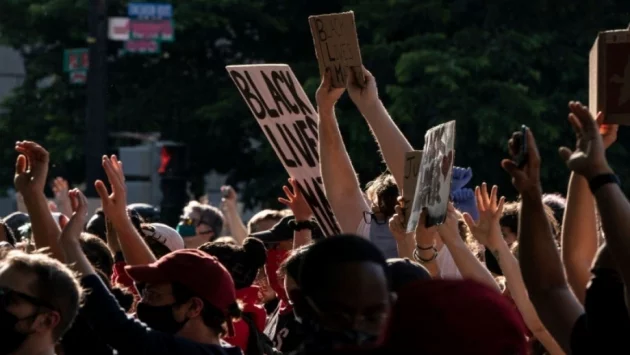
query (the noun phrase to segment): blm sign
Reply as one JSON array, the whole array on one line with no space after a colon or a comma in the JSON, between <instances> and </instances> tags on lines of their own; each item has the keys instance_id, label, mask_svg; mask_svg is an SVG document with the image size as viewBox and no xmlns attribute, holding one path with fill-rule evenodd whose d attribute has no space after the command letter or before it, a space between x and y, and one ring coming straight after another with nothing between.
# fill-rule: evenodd
<instances>
[{"instance_id":1,"label":"blm sign","mask_svg":"<svg viewBox=\"0 0 630 355\"><path fill-rule=\"evenodd\" d=\"M411 151L405 153L405 159L404 178L402 194L403 196L404 206L403 210L404 218L403 223L407 224L412 207L413 200L415 193L423 151Z\"/></svg>"},{"instance_id":2,"label":"blm sign","mask_svg":"<svg viewBox=\"0 0 630 355\"><path fill-rule=\"evenodd\" d=\"M352 71L356 78L359 85L363 85L365 79L363 76L361 55L358 40L353 12L342 13L312 16L309 17L309 22L314 43L320 71L320 75L323 77L327 69L331 71L332 86L336 88L342 88L346 86L345 81L347 70Z\"/></svg>"},{"instance_id":3,"label":"blm sign","mask_svg":"<svg viewBox=\"0 0 630 355\"><path fill-rule=\"evenodd\" d=\"M289 66L284 64L270 64L268 65L249 65L227 66L227 71L259 124L268 140L290 176L297 180L301 191L311 208L325 236L333 236L341 232L331 208L326 198L320 173L318 146L318 115Z\"/></svg>"},{"instance_id":4,"label":"blm sign","mask_svg":"<svg viewBox=\"0 0 630 355\"><path fill-rule=\"evenodd\" d=\"M426 227L443 223L446 217L447 207L449 200L453 161L454 161L455 121L451 121L431 128L425 135L425 141L413 203L407 227L407 232L412 232L416 229L422 210L427 209Z\"/></svg>"}]
</instances>

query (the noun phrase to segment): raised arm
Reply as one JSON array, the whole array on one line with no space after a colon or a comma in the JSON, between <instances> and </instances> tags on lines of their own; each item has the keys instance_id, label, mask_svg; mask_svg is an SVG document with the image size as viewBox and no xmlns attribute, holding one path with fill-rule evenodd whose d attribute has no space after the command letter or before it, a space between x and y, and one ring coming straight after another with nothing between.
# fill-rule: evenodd
<instances>
[{"instance_id":1,"label":"raised arm","mask_svg":"<svg viewBox=\"0 0 630 355\"><path fill-rule=\"evenodd\" d=\"M104 156L102 162L112 190L110 195L103 181L98 180L95 184L96 189L101 199L103 211L112 224L115 229L122 252L126 261L130 265L137 265L148 264L156 260L150 249L134 227L130 219L126 209L127 204L126 199L126 189L122 164L115 156L109 158Z\"/></svg>"},{"instance_id":2,"label":"raised arm","mask_svg":"<svg viewBox=\"0 0 630 355\"><path fill-rule=\"evenodd\" d=\"M321 175L327 198L343 232L355 234L365 211L370 210L361 190L357 177L346 149L335 117L335 104L345 90L331 87L330 72L327 72L316 94L317 98L319 118L319 148Z\"/></svg>"},{"instance_id":3,"label":"raised arm","mask_svg":"<svg viewBox=\"0 0 630 355\"><path fill-rule=\"evenodd\" d=\"M500 292L500 288L486 267L475 257L461 237L459 230L459 221L458 214L450 201L448 205L446 222L438 227L439 235L450 252L457 267L464 278L474 280Z\"/></svg>"},{"instance_id":4,"label":"raised arm","mask_svg":"<svg viewBox=\"0 0 630 355\"><path fill-rule=\"evenodd\" d=\"M36 248L49 248L52 257L64 262L64 256L58 242L61 231L49 209L47 200L44 191L48 172L49 158L49 153L41 146L34 142L26 141L16 143L15 149L19 154L16 163L14 182L17 190L22 196L31 221L32 233Z\"/></svg>"},{"instance_id":5,"label":"raised arm","mask_svg":"<svg viewBox=\"0 0 630 355\"><path fill-rule=\"evenodd\" d=\"M242 220L237 207L237 194L231 186L222 186L221 191L224 196L222 199L222 209L229 225L231 235L239 245L243 244L245 238L248 236L247 229Z\"/></svg>"},{"instance_id":6,"label":"raised arm","mask_svg":"<svg viewBox=\"0 0 630 355\"><path fill-rule=\"evenodd\" d=\"M360 86L355 77L350 71L348 74L348 91L351 98L367 122L373 133L379 146L387 166L389 170L392 174L397 184L401 187L404 180L405 152L414 151L411 145L390 116L387 110L379 98L375 79L371 73L366 69L362 68L365 81Z\"/></svg>"},{"instance_id":7,"label":"raised arm","mask_svg":"<svg viewBox=\"0 0 630 355\"><path fill-rule=\"evenodd\" d=\"M293 178L289 178L288 181L291 188L285 185L283 188L286 198L278 197L278 201L291 209L295 218L296 228L293 239L293 248L294 250L312 242L312 234L311 229L301 225L298 226L299 223L310 223L312 220L313 214L311 209L298 186L297 181Z\"/></svg>"},{"instance_id":8,"label":"raised arm","mask_svg":"<svg viewBox=\"0 0 630 355\"><path fill-rule=\"evenodd\" d=\"M504 159L501 166L512 176L512 183L521 194L522 205L519 217L518 237L519 241L519 257L522 275L531 300L544 324L566 353L570 353L570 341L573 327L577 320L585 311L568 286L564 273L561 261L545 211L542 199L542 190L540 182L540 157L533 134L528 130L525 138L517 131L509 142L509 146L512 157L516 156L521 148L517 142L523 139L527 140L527 155L526 162L521 168L512 160Z\"/></svg>"},{"instance_id":9,"label":"raised arm","mask_svg":"<svg viewBox=\"0 0 630 355\"><path fill-rule=\"evenodd\" d=\"M479 222L475 222L471 214L465 213L464 218L474 237L487 248L495 257L505 277L508 290L524 320L525 324L532 333L552 355L563 355L564 352L543 325L528 295L517 260L512 253L501 233L500 219L502 215L505 198L501 197L497 202L498 186L493 187L489 195L487 191L487 186L484 182L481 187L475 188L475 199L479 216Z\"/></svg>"},{"instance_id":10,"label":"raised arm","mask_svg":"<svg viewBox=\"0 0 630 355\"><path fill-rule=\"evenodd\" d=\"M621 189L606 159L604 143L596 124L587 108L578 102L572 102L569 106L572 112L568 118L576 132L577 140L576 149L572 151L566 147L560 148L560 153L570 169L586 178L595 197L602 221L602 227L611 253L618 267L621 276L627 288L630 283L630 237L626 234L630 227L630 204ZM626 302L630 301L626 290Z\"/></svg>"}]
</instances>

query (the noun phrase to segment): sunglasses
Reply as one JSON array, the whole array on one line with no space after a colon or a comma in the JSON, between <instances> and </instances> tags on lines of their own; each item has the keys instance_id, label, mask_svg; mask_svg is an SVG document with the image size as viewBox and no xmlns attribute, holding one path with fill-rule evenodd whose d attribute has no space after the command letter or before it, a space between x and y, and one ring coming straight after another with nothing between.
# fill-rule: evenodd
<instances>
[{"instance_id":1,"label":"sunglasses","mask_svg":"<svg viewBox=\"0 0 630 355\"><path fill-rule=\"evenodd\" d=\"M41 300L37 298L21 292L13 290L9 288L5 287L0 287L0 307L4 308L6 309L8 305L16 303L16 300L19 299L26 301L37 307L47 308L53 310L57 309L47 302Z\"/></svg>"}]
</instances>

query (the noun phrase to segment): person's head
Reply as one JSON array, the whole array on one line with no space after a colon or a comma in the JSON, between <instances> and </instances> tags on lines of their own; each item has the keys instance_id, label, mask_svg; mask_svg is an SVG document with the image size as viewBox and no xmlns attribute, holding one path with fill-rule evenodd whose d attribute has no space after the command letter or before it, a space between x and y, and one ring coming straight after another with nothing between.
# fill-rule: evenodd
<instances>
[{"instance_id":1,"label":"person's head","mask_svg":"<svg viewBox=\"0 0 630 355\"><path fill-rule=\"evenodd\" d=\"M386 354L401 354L422 344L423 353L435 355L458 354L470 354L501 355L506 354L527 355L526 330L517 310L506 298L496 291L471 280L425 280L412 283L400 291L384 334L383 345ZM419 321L431 319L430 322Z\"/></svg>"},{"instance_id":2,"label":"person's head","mask_svg":"<svg viewBox=\"0 0 630 355\"><path fill-rule=\"evenodd\" d=\"M295 292L300 290L299 281L300 270L306 254L312 244L309 244L294 250L291 253L280 266L278 273L278 277L283 281L284 287L289 303L293 304L295 298L299 297Z\"/></svg>"},{"instance_id":3,"label":"person's head","mask_svg":"<svg viewBox=\"0 0 630 355\"><path fill-rule=\"evenodd\" d=\"M105 242L97 236L87 233L82 233L79 240L83 252L91 263L93 267L103 272L107 277L112 277L114 261L110 250Z\"/></svg>"},{"instance_id":4,"label":"person's head","mask_svg":"<svg viewBox=\"0 0 630 355\"><path fill-rule=\"evenodd\" d=\"M389 290L389 275L387 262L379 249L365 238L351 235L341 235L325 239L312 245L306 253L300 269L299 282L300 290L295 295L294 306L298 314L318 342L334 346L368 345L376 341L385 324L393 298Z\"/></svg>"},{"instance_id":5,"label":"person's head","mask_svg":"<svg viewBox=\"0 0 630 355\"><path fill-rule=\"evenodd\" d=\"M142 219L146 223L152 223L159 222L159 216L160 218L159 212L156 207L149 204L143 203L137 203L133 204L127 205L127 209L133 211L137 212Z\"/></svg>"},{"instance_id":6,"label":"person's head","mask_svg":"<svg viewBox=\"0 0 630 355\"><path fill-rule=\"evenodd\" d=\"M70 327L78 312L82 294L82 290L75 276L69 268L60 262L42 254L28 254L18 251L11 251L0 262L0 330L2 337L0 344L0 353L5 354L20 350L24 353L41 353L54 348L55 344Z\"/></svg>"},{"instance_id":7,"label":"person's head","mask_svg":"<svg viewBox=\"0 0 630 355\"><path fill-rule=\"evenodd\" d=\"M269 230L283 218L287 216L286 210L278 210L266 209L259 212L252 216L247 225L248 234L252 234Z\"/></svg>"},{"instance_id":8,"label":"person's head","mask_svg":"<svg viewBox=\"0 0 630 355\"><path fill-rule=\"evenodd\" d=\"M423 280L430 280L432 278L428 270L420 264L407 258L391 258L387 260L391 281L391 291L397 293L406 286L416 281Z\"/></svg>"},{"instance_id":9,"label":"person's head","mask_svg":"<svg viewBox=\"0 0 630 355\"><path fill-rule=\"evenodd\" d=\"M217 258L229 272L233 280L237 290L249 287L253 284L259 269L264 266L266 259L266 251L264 245L260 240L253 238L246 238L242 247L234 244L218 242L209 242L202 245L198 249L208 254Z\"/></svg>"},{"instance_id":10,"label":"person's head","mask_svg":"<svg viewBox=\"0 0 630 355\"><path fill-rule=\"evenodd\" d=\"M168 254L150 265L126 266L127 273L139 286L142 297L137 306L137 317L155 330L178 335L193 340L212 338L216 341L224 332L224 325L231 332L232 319L241 315L236 300L234 283L227 269L215 258L197 249L183 249Z\"/></svg>"},{"instance_id":11,"label":"person's head","mask_svg":"<svg viewBox=\"0 0 630 355\"><path fill-rule=\"evenodd\" d=\"M21 234L19 229L25 225L30 223L30 218L27 214L20 212L14 212L3 219L6 226L10 229L17 240L21 239Z\"/></svg>"},{"instance_id":12,"label":"person's head","mask_svg":"<svg viewBox=\"0 0 630 355\"><path fill-rule=\"evenodd\" d=\"M157 259L173 251L184 249L185 245L183 239L176 230L167 225L159 223L142 223L140 227L141 235Z\"/></svg>"},{"instance_id":13,"label":"person's head","mask_svg":"<svg viewBox=\"0 0 630 355\"><path fill-rule=\"evenodd\" d=\"M395 207L397 204L397 199L400 194L394 178L391 174L386 172L382 174L366 185L366 195L371 204L372 212L380 217L388 220L395 212Z\"/></svg>"},{"instance_id":14,"label":"person's head","mask_svg":"<svg viewBox=\"0 0 630 355\"><path fill-rule=\"evenodd\" d=\"M0 242L6 242L10 244L13 248L16 244L17 240L11 228L1 219L0 220Z\"/></svg>"},{"instance_id":15,"label":"person's head","mask_svg":"<svg viewBox=\"0 0 630 355\"><path fill-rule=\"evenodd\" d=\"M195 228L195 236L183 236L186 248L196 248L204 243L215 240L221 234L224 223L224 217L222 212L214 206L201 204L196 201L192 201L184 208L184 212L182 216L182 222L189 223Z\"/></svg>"},{"instance_id":16,"label":"person's head","mask_svg":"<svg viewBox=\"0 0 630 355\"><path fill-rule=\"evenodd\" d=\"M107 241L106 232L106 218L104 213L101 208L98 208L94 214L87 223L86 228L85 227L86 232L90 234L95 235L105 242Z\"/></svg>"},{"instance_id":17,"label":"person's head","mask_svg":"<svg viewBox=\"0 0 630 355\"><path fill-rule=\"evenodd\" d=\"M559 241L560 235L561 225L563 220L565 208L566 208L566 199L559 194L543 194L543 203L552 210L554 218L558 226L558 228L554 231L559 234L555 236Z\"/></svg>"},{"instance_id":18,"label":"person's head","mask_svg":"<svg viewBox=\"0 0 630 355\"><path fill-rule=\"evenodd\" d=\"M518 238L518 217L521 206L521 202L511 202L505 204L503 213L500 219L500 223L504 239L511 246ZM557 237L560 235L558 224L554 216L553 210L546 205L544 207L548 222L552 230L553 235Z\"/></svg>"}]
</instances>

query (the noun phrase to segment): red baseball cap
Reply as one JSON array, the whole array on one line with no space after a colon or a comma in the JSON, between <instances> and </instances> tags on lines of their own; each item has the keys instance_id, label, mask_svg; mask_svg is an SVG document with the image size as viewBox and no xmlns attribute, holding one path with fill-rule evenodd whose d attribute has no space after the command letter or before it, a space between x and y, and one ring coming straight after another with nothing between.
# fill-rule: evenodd
<instances>
[{"instance_id":1,"label":"red baseball cap","mask_svg":"<svg viewBox=\"0 0 630 355\"><path fill-rule=\"evenodd\" d=\"M506 354L523 355L527 354L526 330L517 312L507 299L496 291L476 282L468 280L423 280L412 283L399 292L380 350L390 354L402 353L406 350L417 348L428 354L472 354L501 355Z\"/></svg>"},{"instance_id":2,"label":"red baseball cap","mask_svg":"<svg viewBox=\"0 0 630 355\"><path fill-rule=\"evenodd\" d=\"M236 303L235 287L232 277L222 264L214 257L196 249L181 249L165 255L155 262L147 265L126 266L125 268L130 277L138 283L167 283L176 282L186 287L198 297L206 301L227 315L229 307Z\"/></svg>"}]
</instances>

